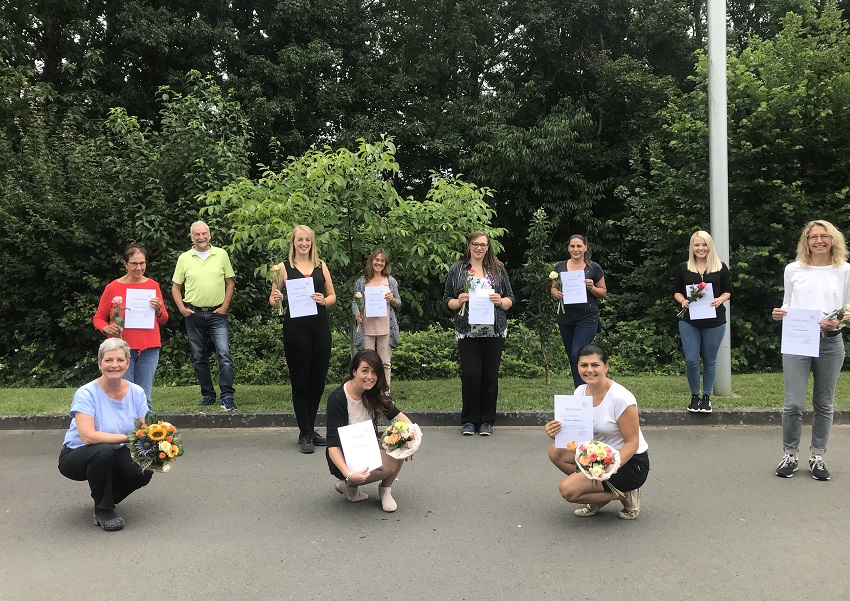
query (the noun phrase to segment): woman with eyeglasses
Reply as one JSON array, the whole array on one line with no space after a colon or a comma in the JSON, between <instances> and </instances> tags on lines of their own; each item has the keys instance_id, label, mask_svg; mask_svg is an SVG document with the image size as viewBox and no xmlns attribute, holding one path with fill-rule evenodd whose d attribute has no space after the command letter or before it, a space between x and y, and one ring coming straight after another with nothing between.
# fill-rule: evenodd
<instances>
[{"instance_id":1,"label":"woman with eyeglasses","mask_svg":"<svg viewBox=\"0 0 850 601\"><path fill-rule=\"evenodd\" d=\"M686 371L691 397L687 410L691 412L712 413L711 398L716 378L716 359L726 329L726 310L724 304L731 297L732 287L729 269L718 257L712 237L705 231L700 230L691 235L689 246L688 261L680 264L674 274L673 297L680 306L679 331L686 363ZM711 285L713 298L710 303L715 309L716 317L694 318L688 310L690 290L702 284ZM703 365L703 392L700 396L700 359Z\"/></svg>"},{"instance_id":2,"label":"woman with eyeglasses","mask_svg":"<svg viewBox=\"0 0 850 601\"><path fill-rule=\"evenodd\" d=\"M367 259L364 268L364 275L357 280L354 286L355 296L352 300L352 310L357 324L353 336L353 344L357 350L374 349L382 359L387 383L389 386L391 374L391 351L398 343L399 329L395 311L401 304L397 281L391 275L391 265L388 253L380 248L375 248ZM365 312L365 296L367 287L383 287L386 310L384 316L372 316L361 314L361 308Z\"/></svg>"},{"instance_id":3,"label":"woman with eyeglasses","mask_svg":"<svg viewBox=\"0 0 850 601\"><path fill-rule=\"evenodd\" d=\"M784 455L775 472L778 477L790 478L798 469L798 454L802 431L802 416L805 405L809 373L813 373L813 412L809 467L812 478L823 481L831 479L823 458L825 454L833 420L835 390L845 355L844 341L841 332L842 320L837 318L819 320L820 336L818 357L813 357L782 353L785 394L785 401L782 419L782 430ZM781 322L790 309L805 309L821 311L824 318L850 303L850 266L847 262L848 254L843 234L830 222L816 219L805 226L798 242L796 261L786 266L784 274L784 294L782 307L771 310L773 319Z\"/></svg>"},{"instance_id":4,"label":"woman with eyeglasses","mask_svg":"<svg viewBox=\"0 0 850 601\"><path fill-rule=\"evenodd\" d=\"M158 282L144 276L148 262L148 251L142 246L134 244L127 247L123 253L123 264L127 272L124 276L110 282L105 288L92 321L95 328L110 338L121 338L127 342L131 350L129 364L123 379L139 385L144 391L147 399L148 409L152 409L151 393L160 354L161 343L160 326L166 323L169 318ZM135 295L149 295L149 304L154 313L155 323L150 327L124 327L126 317L128 289Z\"/></svg>"},{"instance_id":5,"label":"woman with eyeglasses","mask_svg":"<svg viewBox=\"0 0 850 601\"><path fill-rule=\"evenodd\" d=\"M591 249L586 237L579 234L573 234L568 241L569 258L556 264L554 270L559 278L552 280L550 291L551 296L559 301L557 313L557 321L563 344L569 360L575 388L584 384L578 371L577 364L579 351L585 346L592 343L599 328L599 315L598 300L607 297L607 289L603 270L598 263L591 261ZM584 272L583 284L586 290L586 296L581 303L564 302L561 272Z\"/></svg>"},{"instance_id":6,"label":"woman with eyeglasses","mask_svg":"<svg viewBox=\"0 0 850 601\"><path fill-rule=\"evenodd\" d=\"M471 437L476 431L483 436L492 436L495 421L498 390L498 373L507 332L507 312L515 301L510 281L502 263L495 257L488 236L477 230L468 237L462 259L451 267L446 281L443 300L455 316L455 330L461 367L462 389L462 410L461 414L462 434ZM475 301L489 302L493 303L493 320L488 323L470 323L470 293L476 296ZM473 321L491 321L487 317Z\"/></svg>"}]
</instances>

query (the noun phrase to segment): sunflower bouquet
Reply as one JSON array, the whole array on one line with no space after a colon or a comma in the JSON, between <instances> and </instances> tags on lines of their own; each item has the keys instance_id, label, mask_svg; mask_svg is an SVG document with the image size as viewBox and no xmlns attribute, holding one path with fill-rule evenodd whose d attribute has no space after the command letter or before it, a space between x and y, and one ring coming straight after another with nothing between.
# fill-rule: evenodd
<instances>
[{"instance_id":1,"label":"sunflower bouquet","mask_svg":"<svg viewBox=\"0 0 850 601\"><path fill-rule=\"evenodd\" d=\"M184 451L182 440L177 428L170 423L156 420L155 414L149 412L143 420L134 419L134 430L127 434L128 444L132 459L144 470L152 470L162 472L169 472L176 458L182 455Z\"/></svg>"},{"instance_id":2,"label":"sunflower bouquet","mask_svg":"<svg viewBox=\"0 0 850 601\"><path fill-rule=\"evenodd\" d=\"M409 423L399 420L395 420L386 428L381 438L381 444L390 456L399 459L406 459L412 456L416 451L421 443L422 433L418 425Z\"/></svg>"},{"instance_id":3,"label":"sunflower bouquet","mask_svg":"<svg viewBox=\"0 0 850 601\"><path fill-rule=\"evenodd\" d=\"M603 442L593 440L575 445L575 459L577 468L589 479L595 481L607 481L617 471L620 465L619 453L609 445ZM616 496L625 496L622 492L613 487L609 482L608 487Z\"/></svg>"}]
</instances>

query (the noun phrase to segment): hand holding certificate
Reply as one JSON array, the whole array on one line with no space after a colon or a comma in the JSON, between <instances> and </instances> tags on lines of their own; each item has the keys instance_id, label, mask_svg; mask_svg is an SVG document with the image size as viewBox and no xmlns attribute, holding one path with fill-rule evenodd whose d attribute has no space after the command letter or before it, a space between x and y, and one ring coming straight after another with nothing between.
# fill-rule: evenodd
<instances>
[{"instance_id":1,"label":"hand holding certificate","mask_svg":"<svg viewBox=\"0 0 850 601\"><path fill-rule=\"evenodd\" d=\"M495 318L494 303L490 300L489 296L494 293L494 289L475 289L469 291L469 324L495 325Z\"/></svg>"},{"instance_id":2,"label":"hand holding certificate","mask_svg":"<svg viewBox=\"0 0 850 601\"><path fill-rule=\"evenodd\" d=\"M782 320L782 330L781 353L786 354L814 357L818 357L820 348L820 322L822 314L819 310L795 309L788 309Z\"/></svg>"},{"instance_id":3,"label":"hand holding certificate","mask_svg":"<svg viewBox=\"0 0 850 601\"><path fill-rule=\"evenodd\" d=\"M382 467L382 459L379 445L374 428L374 423L370 420L337 428L346 464L352 472L359 472L365 469L372 471Z\"/></svg>"},{"instance_id":4,"label":"hand holding certificate","mask_svg":"<svg viewBox=\"0 0 850 601\"><path fill-rule=\"evenodd\" d=\"M694 289L702 290L703 295L690 302L687 308L691 320L704 319L712 319L716 318L716 308L711 304L715 299L713 291L713 287L711 283L706 282L702 288L698 288L698 285L687 285L688 300L694 295Z\"/></svg>"},{"instance_id":5,"label":"hand holding certificate","mask_svg":"<svg viewBox=\"0 0 850 601\"><path fill-rule=\"evenodd\" d=\"M150 289L127 288L126 293L127 312L125 314L125 322L124 327L128 328L145 329L153 329L155 326L155 311L150 302L155 295L155 291Z\"/></svg>"},{"instance_id":6,"label":"hand holding certificate","mask_svg":"<svg viewBox=\"0 0 850 601\"><path fill-rule=\"evenodd\" d=\"M313 278L308 277L306 278L291 278L286 281L287 299L290 315L293 318L301 317L318 314L317 302L311 296L314 292L314 287Z\"/></svg>"},{"instance_id":7,"label":"hand holding certificate","mask_svg":"<svg viewBox=\"0 0 850 601\"><path fill-rule=\"evenodd\" d=\"M560 273L562 286L563 300L563 304L580 304L587 303L587 287L585 281L585 273L583 269L578 271L565 271Z\"/></svg>"},{"instance_id":8,"label":"hand holding certificate","mask_svg":"<svg viewBox=\"0 0 850 601\"><path fill-rule=\"evenodd\" d=\"M593 439L593 404L592 397L588 396L554 395L554 418L561 422L561 429L555 435L555 448L567 448L567 443L571 441L585 441Z\"/></svg>"},{"instance_id":9,"label":"hand holding certificate","mask_svg":"<svg viewBox=\"0 0 850 601\"><path fill-rule=\"evenodd\" d=\"M365 315L369 317L387 317L387 304L386 295L389 289L385 286L367 286L364 288L365 296Z\"/></svg>"}]
</instances>

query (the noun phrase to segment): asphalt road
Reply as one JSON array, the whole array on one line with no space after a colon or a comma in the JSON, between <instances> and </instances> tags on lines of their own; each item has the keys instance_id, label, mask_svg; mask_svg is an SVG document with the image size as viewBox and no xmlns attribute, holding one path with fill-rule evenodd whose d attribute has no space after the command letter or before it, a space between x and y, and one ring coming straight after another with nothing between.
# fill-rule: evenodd
<instances>
[{"instance_id":1,"label":"asphalt road","mask_svg":"<svg viewBox=\"0 0 850 601\"><path fill-rule=\"evenodd\" d=\"M415 460L405 465L393 490L400 509L394 515L381 512L376 483L365 488L371 500L353 505L335 492L322 452L308 457L298 452L293 429L198 429L185 431L186 454L169 474L160 475L118 507L129 526L110 534L93 525L87 485L62 478L55 467L63 433L56 431L5 431L0 434L0 600L222 600L347 599L520 600L620 598L631 601L688 600L850 600L850 468L850 426L834 427L827 463L834 478L829 482L812 481L804 467L791 479L776 478L772 472L781 456L779 427L645 427L652 464L638 521L618 520L613 503L593 518L577 518L557 494L558 473L546 458L548 440L539 428L499 427L492 438L461 438L456 428L427 428Z\"/></svg>"}]
</instances>

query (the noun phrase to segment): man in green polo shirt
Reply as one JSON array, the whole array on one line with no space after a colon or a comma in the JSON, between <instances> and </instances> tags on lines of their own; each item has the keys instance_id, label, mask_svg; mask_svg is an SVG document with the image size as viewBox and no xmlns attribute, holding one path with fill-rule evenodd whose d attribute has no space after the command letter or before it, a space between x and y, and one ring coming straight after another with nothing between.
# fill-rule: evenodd
<instances>
[{"instance_id":1,"label":"man in green polo shirt","mask_svg":"<svg viewBox=\"0 0 850 601\"><path fill-rule=\"evenodd\" d=\"M227 312L234 290L234 274L227 251L210 244L211 235L207 223L198 220L189 228L193 247L179 256L172 280L172 294L177 307L184 318L193 359L195 373L200 384L202 396L201 405L207 406L216 404L216 393L212 382L207 351L210 339L215 347L218 363L221 409L229 411L236 410L233 385L234 373L230 350L229 327Z\"/></svg>"}]
</instances>

